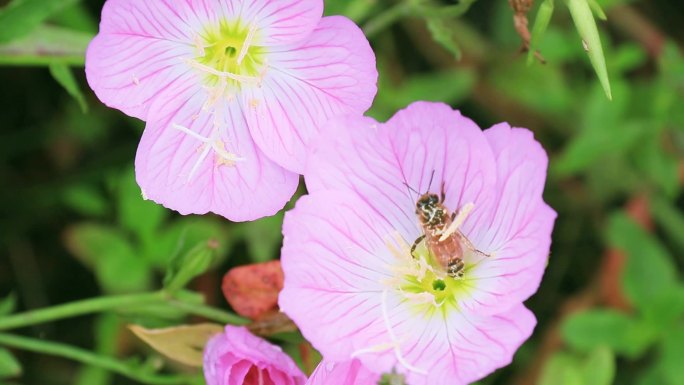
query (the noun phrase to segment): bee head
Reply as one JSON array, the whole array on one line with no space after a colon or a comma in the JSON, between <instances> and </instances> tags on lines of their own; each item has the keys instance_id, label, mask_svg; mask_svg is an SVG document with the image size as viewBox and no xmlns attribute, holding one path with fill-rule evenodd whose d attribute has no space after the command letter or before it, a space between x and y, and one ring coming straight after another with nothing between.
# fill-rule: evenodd
<instances>
[{"instance_id":1,"label":"bee head","mask_svg":"<svg viewBox=\"0 0 684 385\"><path fill-rule=\"evenodd\" d=\"M438 208L439 201L439 197L435 194L426 193L421 196L416 203L416 213L421 219L425 224L431 220L435 217L435 212Z\"/></svg>"}]
</instances>

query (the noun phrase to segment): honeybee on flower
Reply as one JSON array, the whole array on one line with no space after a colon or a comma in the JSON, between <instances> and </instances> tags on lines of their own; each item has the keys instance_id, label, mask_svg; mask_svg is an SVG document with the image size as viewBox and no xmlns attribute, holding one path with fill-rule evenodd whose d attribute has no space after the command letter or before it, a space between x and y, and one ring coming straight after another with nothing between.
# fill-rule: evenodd
<instances>
[{"instance_id":1,"label":"honeybee on flower","mask_svg":"<svg viewBox=\"0 0 684 385\"><path fill-rule=\"evenodd\" d=\"M555 212L542 199L548 157L530 131L500 124L484 131L445 104L418 102L401 111L383 125L369 118L348 116L333 119L325 130L336 135L322 135L313 146L304 174L310 195L301 198L294 209L286 214L283 231L285 237L281 257L285 280L279 300L280 308L297 324L305 337L321 352L327 362L349 367L354 361L375 375L397 371L410 385L467 385L510 363L517 348L530 336L537 320L522 303L538 289L548 257ZM444 182L443 195L430 192L431 180ZM440 241L454 239L450 253L436 248ZM418 239L430 230L429 223L435 224L430 243ZM407 190L426 192L422 197L410 199ZM437 250L444 258L433 258Z\"/></svg>"}]
</instances>

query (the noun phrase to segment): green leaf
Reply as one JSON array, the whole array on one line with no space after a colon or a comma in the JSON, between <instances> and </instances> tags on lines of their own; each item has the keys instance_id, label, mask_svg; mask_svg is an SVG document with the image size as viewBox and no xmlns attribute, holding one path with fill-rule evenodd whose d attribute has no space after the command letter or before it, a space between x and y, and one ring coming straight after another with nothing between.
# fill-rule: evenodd
<instances>
[{"instance_id":1,"label":"green leaf","mask_svg":"<svg viewBox=\"0 0 684 385\"><path fill-rule=\"evenodd\" d=\"M98 217L103 216L107 213L109 204L103 195L96 189L92 186L84 183L67 188L62 195L63 202L72 209L84 215L92 217Z\"/></svg>"},{"instance_id":2,"label":"green leaf","mask_svg":"<svg viewBox=\"0 0 684 385\"><path fill-rule=\"evenodd\" d=\"M395 113L397 109L401 109L417 100L440 102L453 104L460 102L469 95L476 81L476 75L472 70L458 69L411 76L406 78L398 87L380 78L380 89L372 110L369 114L379 120L384 121Z\"/></svg>"},{"instance_id":3,"label":"green leaf","mask_svg":"<svg viewBox=\"0 0 684 385\"><path fill-rule=\"evenodd\" d=\"M210 240L199 243L188 252L179 256L173 260L167 271L164 283L165 289L171 292L174 292L185 287L191 280L207 271L213 265L216 260L216 254L219 244L216 240L210 239Z\"/></svg>"},{"instance_id":4,"label":"green leaf","mask_svg":"<svg viewBox=\"0 0 684 385\"><path fill-rule=\"evenodd\" d=\"M650 205L651 212L659 226L660 226L668 237L679 249L681 253L684 253L684 224L684 214L668 200L660 196L655 196L651 198Z\"/></svg>"},{"instance_id":5,"label":"green leaf","mask_svg":"<svg viewBox=\"0 0 684 385\"><path fill-rule=\"evenodd\" d=\"M612 216L608 225L608 240L611 245L624 252L627 256L627 261L623 276L623 287L626 294L637 308L641 310L646 316L656 319L660 317L659 311L671 306L670 302L672 293L677 291L677 271L672 259L664 247L653 237L640 228L634 221L621 212Z\"/></svg>"},{"instance_id":6,"label":"green leaf","mask_svg":"<svg viewBox=\"0 0 684 385\"><path fill-rule=\"evenodd\" d=\"M71 65L83 65L85 60L85 51L94 34L73 31L63 28L51 26L40 26L28 35L20 39L7 44L0 45L0 64L21 65L39 65L44 66L59 63Z\"/></svg>"},{"instance_id":7,"label":"green leaf","mask_svg":"<svg viewBox=\"0 0 684 385\"><path fill-rule=\"evenodd\" d=\"M527 66L531 65L534 61L534 53L536 52L550 22L554 8L554 0L544 0L539 7L535 19L531 34L530 45L527 60Z\"/></svg>"},{"instance_id":8,"label":"green leaf","mask_svg":"<svg viewBox=\"0 0 684 385\"><path fill-rule=\"evenodd\" d=\"M80 0L14 0L6 7L0 10L0 39L0 43L6 43L26 35L32 31L51 15L60 10L77 3Z\"/></svg>"},{"instance_id":9,"label":"green leaf","mask_svg":"<svg viewBox=\"0 0 684 385\"><path fill-rule=\"evenodd\" d=\"M600 19L606 22L607 18L607 17L604 11L599 3L595 0L587 0L590 7L596 16Z\"/></svg>"},{"instance_id":10,"label":"green leaf","mask_svg":"<svg viewBox=\"0 0 684 385\"><path fill-rule=\"evenodd\" d=\"M282 232L283 213L279 212L278 214L255 221L244 223L235 230L245 239L252 260L256 262L264 262L276 258L281 246L283 237Z\"/></svg>"},{"instance_id":11,"label":"green leaf","mask_svg":"<svg viewBox=\"0 0 684 385\"><path fill-rule=\"evenodd\" d=\"M460 60L462 56L461 51L457 43L453 29L450 28L450 18L432 17L427 19L427 26L434 40L452 54L456 60Z\"/></svg>"},{"instance_id":12,"label":"green leaf","mask_svg":"<svg viewBox=\"0 0 684 385\"><path fill-rule=\"evenodd\" d=\"M0 300L0 316L8 315L16 310L17 302L17 297L15 293L11 293L5 298Z\"/></svg>"},{"instance_id":13,"label":"green leaf","mask_svg":"<svg viewBox=\"0 0 684 385\"><path fill-rule=\"evenodd\" d=\"M565 0L569 9L579 34L582 40L591 62L608 99L612 99L612 95L603 51L597 26L592 13L590 6L586 0Z\"/></svg>"},{"instance_id":14,"label":"green leaf","mask_svg":"<svg viewBox=\"0 0 684 385\"><path fill-rule=\"evenodd\" d=\"M652 135L645 140L641 142L635 158L636 164L646 177L667 196L673 198L677 196L680 190L679 172L680 160L678 155L670 152L665 149L660 139L660 135Z\"/></svg>"},{"instance_id":15,"label":"green leaf","mask_svg":"<svg viewBox=\"0 0 684 385\"><path fill-rule=\"evenodd\" d=\"M684 385L684 377L682 374L682 364L684 361L684 328L681 326L669 331L667 338L664 338L662 342L661 355L659 362L663 378L666 379L668 385Z\"/></svg>"},{"instance_id":16,"label":"green leaf","mask_svg":"<svg viewBox=\"0 0 684 385\"><path fill-rule=\"evenodd\" d=\"M117 355L118 336L120 329L121 323L118 315L110 313L103 313L98 316L95 321L95 352L102 355L113 356ZM113 374L109 371L103 368L95 366L83 366L75 377L74 385L110 385Z\"/></svg>"},{"instance_id":17,"label":"green leaf","mask_svg":"<svg viewBox=\"0 0 684 385\"><path fill-rule=\"evenodd\" d=\"M202 242L207 242L212 239L218 242L218 247L216 251L217 263L220 263L227 255L232 245L233 238L227 230L225 222L213 217L183 217L174 221L157 236L146 252L146 258L160 268L167 269L173 259L188 252L196 245Z\"/></svg>"},{"instance_id":18,"label":"green leaf","mask_svg":"<svg viewBox=\"0 0 684 385\"><path fill-rule=\"evenodd\" d=\"M585 170L607 156L620 155L638 145L640 141L648 132L645 128L649 122L634 120L629 120L625 118L629 110L630 89L625 82L616 82L614 91L617 98L613 101L608 101L598 87L593 88L585 100L579 125L580 131L570 141L554 166L554 170L564 175L573 174Z\"/></svg>"},{"instance_id":19,"label":"green leaf","mask_svg":"<svg viewBox=\"0 0 684 385\"><path fill-rule=\"evenodd\" d=\"M540 385L584 385L582 374L579 361L569 353L559 352L555 354L548 360L543 369L539 380L536 384Z\"/></svg>"},{"instance_id":20,"label":"green leaf","mask_svg":"<svg viewBox=\"0 0 684 385\"><path fill-rule=\"evenodd\" d=\"M66 64L60 63L54 63L49 65L50 72L53 77L67 92L70 95L77 101L83 113L88 112L88 106L84 96L81 91L79 86L70 68Z\"/></svg>"},{"instance_id":21,"label":"green leaf","mask_svg":"<svg viewBox=\"0 0 684 385\"><path fill-rule=\"evenodd\" d=\"M566 342L575 349L586 352L590 352L603 346L607 346L617 352L630 357L636 357L642 352L653 342L657 335L657 331L652 330L648 326L622 313L611 310L593 310L570 316L564 323L562 327L562 334Z\"/></svg>"},{"instance_id":22,"label":"green leaf","mask_svg":"<svg viewBox=\"0 0 684 385\"><path fill-rule=\"evenodd\" d=\"M0 379L2 378L15 377L20 375L22 371L21 365L11 353L8 349L0 348Z\"/></svg>"},{"instance_id":23,"label":"green leaf","mask_svg":"<svg viewBox=\"0 0 684 385\"><path fill-rule=\"evenodd\" d=\"M524 61L517 60L512 62L498 62L489 72L490 84L499 92L520 104L526 106L544 116L564 115L575 99L574 94L570 92L570 87L560 67L551 65L538 66L531 70Z\"/></svg>"},{"instance_id":24,"label":"green leaf","mask_svg":"<svg viewBox=\"0 0 684 385\"><path fill-rule=\"evenodd\" d=\"M156 231L164 221L168 215L168 210L152 201L144 199L141 190L136 181L133 167L129 167L121 176L119 181L118 196L118 207L119 221L123 227L133 232L143 241L147 240L152 242L156 241Z\"/></svg>"},{"instance_id":25,"label":"green leaf","mask_svg":"<svg viewBox=\"0 0 684 385\"><path fill-rule=\"evenodd\" d=\"M583 364L582 370L584 379L584 384L599 385L611 385L615 376L615 358L613 353L609 348L601 346L590 352L589 355Z\"/></svg>"},{"instance_id":26,"label":"green leaf","mask_svg":"<svg viewBox=\"0 0 684 385\"><path fill-rule=\"evenodd\" d=\"M85 223L70 227L66 234L66 243L69 250L87 266L94 270L104 291L110 293L121 293L141 291L149 289L151 281L151 271L145 260L137 256L133 247L126 237L115 228L94 224Z\"/></svg>"}]
</instances>

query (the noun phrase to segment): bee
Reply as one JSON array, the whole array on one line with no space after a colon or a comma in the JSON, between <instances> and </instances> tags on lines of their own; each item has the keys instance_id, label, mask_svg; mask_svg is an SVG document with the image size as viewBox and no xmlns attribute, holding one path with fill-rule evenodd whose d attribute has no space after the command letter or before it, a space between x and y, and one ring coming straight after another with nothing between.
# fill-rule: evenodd
<instances>
[{"instance_id":1,"label":"bee","mask_svg":"<svg viewBox=\"0 0 684 385\"><path fill-rule=\"evenodd\" d=\"M464 277L465 264L463 259L465 251L469 250L487 256L487 255L476 249L464 234L460 231L459 227L473 208L473 204L466 204L456 212L450 213L449 209L444 205L445 198L444 183L442 183L440 196L434 193L426 192L419 197L416 203L416 214L423 230L423 234L416 239L411 248L411 255L415 258L414 252L418 245L424 241L429 252L447 275L453 278L460 278Z\"/></svg>"}]
</instances>

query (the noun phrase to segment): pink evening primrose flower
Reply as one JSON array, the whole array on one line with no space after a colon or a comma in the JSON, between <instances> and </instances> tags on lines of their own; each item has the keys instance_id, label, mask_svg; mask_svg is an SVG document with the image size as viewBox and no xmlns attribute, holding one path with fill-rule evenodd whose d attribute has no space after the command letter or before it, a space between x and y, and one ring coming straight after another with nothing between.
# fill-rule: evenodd
<instances>
[{"instance_id":1,"label":"pink evening primrose flower","mask_svg":"<svg viewBox=\"0 0 684 385\"><path fill-rule=\"evenodd\" d=\"M341 363L336 363L323 360L317 367L305 385L377 385L381 376L368 370L361 364L359 360L352 360Z\"/></svg>"},{"instance_id":2,"label":"pink evening primrose flower","mask_svg":"<svg viewBox=\"0 0 684 385\"><path fill-rule=\"evenodd\" d=\"M99 33L89 46L86 57L86 73L89 84L104 103L147 122L136 156L136 175L144 196L184 214L214 212L236 221L251 220L278 212L295 191L304 163L306 146L327 119L338 114L362 114L371 104L376 92L377 73L374 54L361 30L345 17L322 17L323 0L108 0L104 5Z\"/></svg>"},{"instance_id":3,"label":"pink evening primrose flower","mask_svg":"<svg viewBox=\"0 0 684 385\"><path fill-rule=\"evenodd\" d=\"M204 372L207 385L304 385L307 380L305 376L289 356L282 351L279 347L253 335L244 327L226 326L224 334L220 334L212 338L207 344L204 351Z\"/></svg>"},{"instance_id":4,"label":"pink evening primrose flower","mask_svg":"<svg viewBox=\"0 0 684 385\"><path fill-rule=\"evenodd\" d=\"M537 320L521 303L537 290L547 261L555 213L542 199L548 156L529 130L499 124L483 132L475 123L443 104L419 102L396 114L387 124L380 124L369 118L349 116L332 120L327 128L337 135L323 135L313 146L304 176L311 194L300 199L294 209L286 214L283 231L285 237L281 258L286 282L278 300L281 307L329 362L344 362L355 358L375 373L386 373L394 369L406 376L407 384L469 384L510 363L517 348L530 336ZM444 224L430 229L423 223Z\"/></svg>"}]
</instances>

